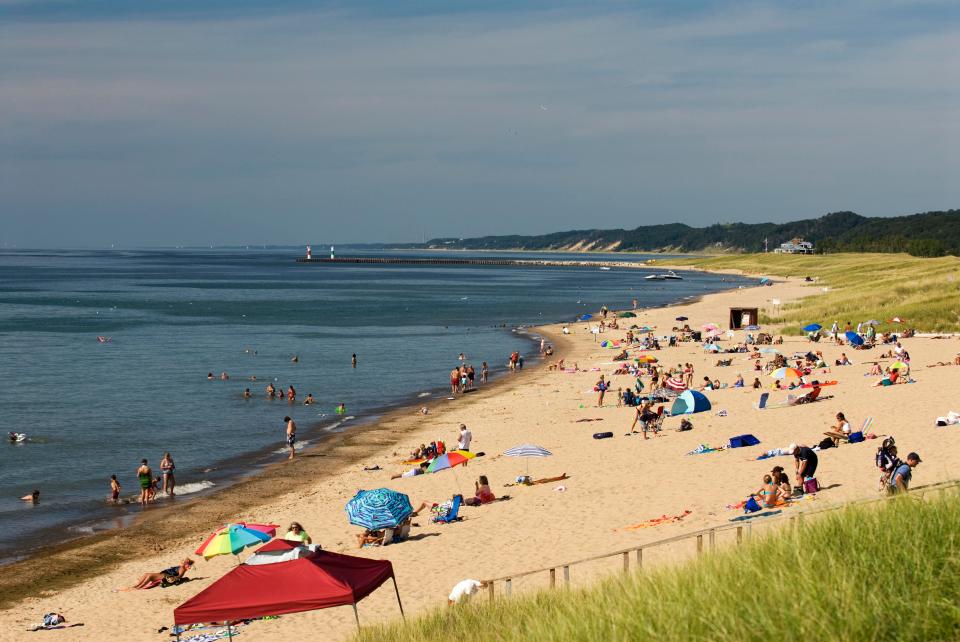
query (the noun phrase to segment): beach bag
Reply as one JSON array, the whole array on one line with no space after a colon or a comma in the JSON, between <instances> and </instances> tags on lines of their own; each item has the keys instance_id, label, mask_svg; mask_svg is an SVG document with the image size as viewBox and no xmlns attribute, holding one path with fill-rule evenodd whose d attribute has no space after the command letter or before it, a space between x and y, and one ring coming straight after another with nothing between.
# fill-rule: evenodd
<instances>
[{"instance_id":1,"label":"beach bag","mask_svg":"<svg viewBox=\"0 0 960 642\"><path fill-rule=\"evenodd\" d=\"M759 504L756 500L752 495L744 504L744 513L747 514L759 511L761 510L761 506Z\"/></svg>"},{"instance_id":2,"label":"beach bag","mask_svg":"<svg viewBox=\"0 0 960 642\"><path fill-rule=\"evenodd\" d=\"M814 493L819 492L820 488L816 478L806 478L803 483L803 489L804 493Z\"/></svg>"},{"instance_id":3,"label":"beach bag","mask_svg":"<svg viewBox=\"0 0 960 642\"><path fill-rule=\"evenodd\" d=\"M822 450L828 449L836 447L833 442L832 439L828 438L824 438L818 445L821 451Z\"/></svg>"},{"instance_id":4,"label":"beach bag","mask_svg":"<svg viewBox=\"0 0 960 642\"><path fill-rule=\"evenodd\" d=\"M611 432L600 432L602 433L597 433L593 434L593 438L596 439L604 439L613 437L613 433Z\"/></svg>"},{"instance_id":5,"label":"beach bag","mask_svg":"<svg viewBox=\"0 0 960 642\"><path fill-rule=\"evenodd\" d=\"M848 438L848 443L859 443L864 441L865 439L863 432L859 431L855 432L851 432Z\"/></svg>"}]
</instances>

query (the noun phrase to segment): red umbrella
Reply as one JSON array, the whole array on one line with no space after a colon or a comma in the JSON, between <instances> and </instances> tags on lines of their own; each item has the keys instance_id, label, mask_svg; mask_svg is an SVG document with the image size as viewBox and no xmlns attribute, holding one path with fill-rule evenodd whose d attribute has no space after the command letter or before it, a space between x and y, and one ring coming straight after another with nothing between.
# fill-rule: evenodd
<instances>
[{"instance_id":1,"label":"red umbrella","mask_svg":"<svg viewBox=\"0 0 960 642\"><path fill-rule=\"evenodd\" d=\"M678 392L683 391L687 389L687 387L683 380L672 377L667 379L664 383L666 387Z\"/></svg>"}]
</instances>

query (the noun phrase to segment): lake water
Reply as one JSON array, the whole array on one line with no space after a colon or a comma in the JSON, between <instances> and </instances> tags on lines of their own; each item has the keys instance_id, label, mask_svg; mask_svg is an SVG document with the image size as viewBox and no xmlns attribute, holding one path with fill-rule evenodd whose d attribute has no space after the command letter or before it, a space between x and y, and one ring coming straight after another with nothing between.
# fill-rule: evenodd
<instances>
[{"instance_id":1,"label":"lake water","mask_svg":"<svg viewBox=\"0 0 960 642\"><path fill-rule=\"evenodd\" d=\"M125 496L137 494L135 470L144 456L157 471L162 452L170 450L177 464L178 491L183 494L224 486L238 474L284 457L284 415L297 420L301 444L314 444L331 429L343 430L399 404L440 396L461 351L477 369L486 360L496 375L512 350L536 356L531 339L513 331L517 326L566 320L599 307L626 308L635 297L642 307L658 306L749 282L741 279L686 272L684 281L648 282L638 270L557 267L359 265L296 264L293 251L0 251L0 430L28 433L28 442L0 446L0 558L8 559L38 544L112 525L139 509L106 505L110 474L118 475ZM295 386L299 401L312 392L318 404L308 406L264 399L268 381L279 387ZM36 488L42 500L36 507L16 499ZM230 381L208 381L207 372L230 374ZM337 403L346 403L348 421L333 413ZM248 386L255 397L244 401L242 393ZM351 368L351 354L358 354L359 367Z\"/></svg>"}]
</instances>

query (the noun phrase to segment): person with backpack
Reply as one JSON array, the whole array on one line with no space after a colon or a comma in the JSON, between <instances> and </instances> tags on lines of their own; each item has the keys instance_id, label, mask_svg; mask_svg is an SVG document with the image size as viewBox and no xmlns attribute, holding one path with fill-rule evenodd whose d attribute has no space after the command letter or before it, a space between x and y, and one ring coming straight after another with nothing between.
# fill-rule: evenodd
<instances>
[{"instance_id":1,"label":"person with backpack","mask_svg":"<svg viewBox=\"0 0 960 642\"><path fill-rule=\"evenodd\" d=\"M909 484L912 478L912 469L916 467L922 460L916 452L912 452L907 455L906 463L902 463L891 473L889 485L891 489L890 494L896 494L908 492Z\"/></svg>"},{"instance_id":2,"label":"person with backpack","mask_svg":"<svg viewBox=\"0 0 960 642\"><path fill-rule=\"evenodd\" d=\"M884 439L875 456L875 464L880 471L879 486L880 492L886 492L889 486L891 474L900 466L901 462L897 457L897 446L896 448L894 437L891 436Z\"/></svg>"}]
</instances>

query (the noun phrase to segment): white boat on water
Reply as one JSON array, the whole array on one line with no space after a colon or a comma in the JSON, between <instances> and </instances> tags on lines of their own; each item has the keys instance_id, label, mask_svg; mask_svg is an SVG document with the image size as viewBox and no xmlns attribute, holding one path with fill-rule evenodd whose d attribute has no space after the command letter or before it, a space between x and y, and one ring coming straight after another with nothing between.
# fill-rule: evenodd
<instances>
[{"instance_id":1,"label":"white boat on water","mask_svg":"<svg viewBox=\"0 0 960 642\"><path fill-rule=\"evenodd\" d=\"M656 274L652 274L645 277L644 276L645 280L683 280L682 276L678 275L672 270L666 273Z\"/></svg>"}]
</instances>

